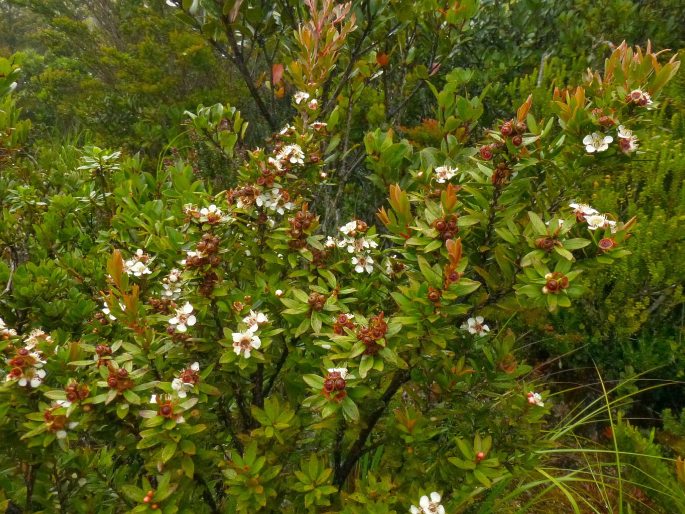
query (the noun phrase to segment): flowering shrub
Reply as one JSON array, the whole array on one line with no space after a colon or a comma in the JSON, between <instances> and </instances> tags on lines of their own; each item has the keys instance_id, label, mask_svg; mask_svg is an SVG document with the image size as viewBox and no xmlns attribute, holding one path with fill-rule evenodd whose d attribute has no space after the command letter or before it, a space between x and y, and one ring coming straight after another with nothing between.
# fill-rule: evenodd
<instances>
[{"instance_id":1,"label":"flowering shrub","mask_svg":"<svg viewBox=\"0 0 685 514\"><path fill-rule=\"evenodd\" d=\"M0 401L8 499L26 509L84 512L245 512L438 513L462 511L491 491L503 491L518 479L544 476L537 466L548 443L543 424L554 402L530 368L515 356L525 339L525 317L555 315L589 292L583 285L583 274L603 271L627 254L634 219L623 220L585 204L573 187L573 176L598 163L605 168L639 153L638 136L664 85L679 68L676 59L662 65L656 54L619 46L607 61L603 75L592 74L576 89L555 91L556 118L537 119L531 97L470 147L466 127L479 118L480 102L457 95L459 77L455 73L440 92L433 84L442 136L438 148L396 141L394 131L368 133L364 141L374 184L387 186L388 197L373 220L350 219L329 234L321 228L329 215L319 197L336 175L328 160L337 151L336 112L322 121L320 94L356 24L349 5L307 2L311 12L297 33L298 54L285 70L288 82L301 90L293 95L294 119L257 149L234 151L247 129L236 109L217 105L188 114L193 135L236 163L231 186L221 192L196 177L193 156L174 151L153 171L138 159L100 148L88 148L60 191L49 191L45 199L15 176L3 204L3 243L8 249L0 334L4 363ZM10 224L26 238L8 237ZM23 164L11 153L6 168Z\"/></svg>"}]
</instances>

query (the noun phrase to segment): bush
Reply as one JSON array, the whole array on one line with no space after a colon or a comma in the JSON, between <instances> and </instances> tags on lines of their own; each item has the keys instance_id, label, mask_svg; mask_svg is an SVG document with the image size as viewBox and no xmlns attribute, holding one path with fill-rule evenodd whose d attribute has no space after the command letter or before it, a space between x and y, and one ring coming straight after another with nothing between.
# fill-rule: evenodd
<instances>
[{"instance_id":1,"label":"bush","mask_svg":"<svg viewBox=\"0 0 685 514\"><path fill-rule=\"evenodd\" d=\"M443 86L424 77L438 112L428 137L398 140L394 129L368 131L363 138L371 182L389 196L377 209L378 228L369 218L336 223L330 195L343 194L330 167L346 149L352 128L335 108L326 113L320 97L348 47L356 23L348 5L314 4L295 36L296 53L283 71L294 88L292 122L252 151L240 146L247 127L237 110L219 104L188 113L191 147L169 149L156 168L118 150L89 146L79 149L41 149L29 160L25 137L0 140L7 175L0 184L3 219L0 232L7 262L0 274L7 286L0 300L1 349L6 357L0 400L3 474L0 481L12 509L81 512L248 512L253 511L370 513L487 511L502 491L513 506L524 489L568 491L544 467L546 451L569 431L547 432L544 421L554 405L543 381L521 357L533 339L528 330L545 328L562 311L578 317L578 302L602 298L591 286L631 255L637 220L599 212L579 199L579 183L601 177L638 156L637 149L654 143L642 135L655 116L659 93L677 71L680 62L622 44L612 52L602 73L589 74L581 87L555 90L550 116L537 116L531 95L471 147L472 127L484 111L480 98L462 94L471 74L458 68L446 74ZM7 117L0 120L6 133L22 134L13 97L5 95ZM225 163L224 176L201 169L203 152ZM614 501L642 507L646 499L618 495ZM626 428L624 444L645 445ZM468 13L448 13L450 23L468 20ZM657 500L659 483L649 483Z\"/></svg>"}]
</instances>

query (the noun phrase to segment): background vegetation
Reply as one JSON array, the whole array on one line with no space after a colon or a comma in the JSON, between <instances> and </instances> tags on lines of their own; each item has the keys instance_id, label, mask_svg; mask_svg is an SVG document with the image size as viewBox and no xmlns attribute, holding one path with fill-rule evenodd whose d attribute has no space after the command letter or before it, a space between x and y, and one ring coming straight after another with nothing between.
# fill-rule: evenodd
<instances>
[{"instance_id":1,"label":"background vegetation","mask_svg":"<svg viewBox=\"0 0 685 514\"><path fill-rule=\"evenodd\" d=\"M312 17L310 3L325 11L327 2L36 0L0 0L0 241L2 245L0 318L22 337L40 327L65 349L54 375L66 378L67 362L87 359L72 343L94 348L100 339L129 341L106 322L102 300L114 311L130 289L108 283L106 261L114 249L124 249L124 259L143 247L169 268L200 239L203 228L180 235L183 203L210 203L254 179L260 157L253 149L296 143L308 148L305 175L318 185L291 185L320 218L322 235L339 235L338 228L354 218L374 225L377 208L388 205L388 187L397 183L416 203L433 201L420 176L444 162L477 171L475 152L531 97L534 122L560 116L556 94L587 83L587 69L603 71L609 54L622 42L666 51L657 58L664 64L685 47L681 1L509 1L359 0L351 3L356 29L336 23L342 41L319 54L308 46L301 30ZM397 386L408 401L382 412L381 433L402 442L399 449L371 436L354 460L346 459L336 441L353 456L361 429L339 438L339 426L324 426L300 448L304 460L282 464L306 475L298 497L278 489L257 493L225 469L172 493L198 503L195 512L306 509L318 512L404 512L423 495L440 489L451 512L604 512L680 512L685 504L685 424L682 380L685 372L683 222L685 218L685 77L681 71L666 84L649 113L634 116L641 149L632 157L590 161L569 148L583 136L554 122L553 137L565 135L564 149L519 171L521 208L499 211L487 202L470 204L474 218L489 207L493 217L462 235L470 263L501 278L502 290L484 273L473 277L487 285L487 297L476 294L466 318L482 307L498 337L457 350L450 365L460 377L474 364L498 368L485 381L456 386L475 395L458 405L447 382L413 376L414 390L387 369L375 386ZM109 409L124 428L108 431L97 421L82 419L97 444L84 435L62 454L52 440L22 449L16 437L33 430L21 424L45 407L34 394L15 418L7 414L18 405L16 398L2 404L4 444L0 476L7 512L90 512L96 505L114 512L137 508L142 491L164 489L146 457L124 459L101 441L127 433L124 407ZM604 267L589 265L582 279L587 293L556 313L513 307L513 283L488 227L532 211L564 219L567 200L583 201L622 220L638 219L626 244L630 253ZM276 470L287 450L259 431L277 418L306 425L292 404L266 403L250 389L246 401L261 411L243 413L239 400L225 411L238 422L238 435L227 425L217 438L232 456L225 460L269 458L267 469ZM406 453L416 451L434 484L455 480L427 455L439 447L461 464L482 450L481 435L494 437L502 472L480 476L458 466L460 491L407 485L422 472ZM554 399L524 427L504 422L520 412L487 410L526 383L540 383ZM290 133L275 135L291 122L300 131L310 115L292 98L300 90L317 98L316 118L328 122L327 133L302 141ZM392 288L384 282L376 296L367 290L344 311L365 307L367 320L384 306ZM268 387L304 399L304 385L275 375ZM299 317L281 326L291 338L315 342L316 322L302 335ZM215 383L237 398L237 383L249 389L260 368L248 368L240 380ZM376 410L363 401L391 401L366 391L356 398L368 427ZM322 373L303 352L301 366L285 367L286 377ZM47 466L37 466L43 443L56 455ZM168 456L187 473L189 453ZM265 363L281 372L279 352L267 354ZM432 430L429 411L438 405L439 429ZM229 484L246 495L225 495L221 483ZM205 365L203 348L185 348ZM199 457L215 462L209 442ZM275 310L298 306L255 302ZM332 457L311 449L331 447ZM402 246L391 238L382 247ZM15 347L2 349L10 360ZM404 256L410 269L418 260ZM341 478L345 462L354 464ZM509 376L506 363L519 370ZM251 436L260 444L250 451Z\"/></svg>"}]
</instances>

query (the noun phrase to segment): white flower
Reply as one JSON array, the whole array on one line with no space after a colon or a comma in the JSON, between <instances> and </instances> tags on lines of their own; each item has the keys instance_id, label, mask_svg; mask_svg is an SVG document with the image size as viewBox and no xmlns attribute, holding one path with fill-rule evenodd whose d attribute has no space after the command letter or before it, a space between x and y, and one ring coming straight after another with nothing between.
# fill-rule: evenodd
<instances>
[{"instance_id":1,"label":"white flower","mask_svg":"<svg viewBox=\"0 0 685 514\"><path fill-rule=\"evenodd\" d=\"M284 293L281 289L277 289L274 293L276 297L282 297Z\"/></svg>"},{"instance_id":2,"label":"white flower","mask_svg":"<svg viewBox=\"0 0 685 514\"><path fill-rule=\"evenodd\" d=\"M284 135L288 133L290 131L295 130L295 127L291 125L285 125L287 126L283 127L279 133L280 135Z\"/></svg>"},{"instance_id":3,"label":"white flower","mask_svg":"<svg viewBox=\"0 0 685 514\"><path fill-rule=\"evenodd\" d=\"M320 130L326 127L327 127L327 123L319 121L316 121L310 124L310 126L315 130Z\"/></svg>"},{"instance_id":4,"label":"white flower","mask_svg":"<svg viewBox=\"0 0 685 514\"><path fill-rule=\"evenodd\" d=\"M117 318L112 314L106 301L103 301L103 307L101 310L111 321L115 321Z\"/></svg>"},{"instance_id":5,"label":"white flower","mask_svg":"<svg viewBox=\"0 0 685 514\"><path fill-rule=\"evenodd\" d=\"M203 252L199 251L187 251L186 254L186 259L181 260L180 263L181 265L185 266L188 258L195 258L195 257L200 259L205 257L207 255Z\"/></svg>"},{"instance_id":6,"label":"white flower","mask_svg":"<svg viewBox=\"0 0 685 514\"><path fill-rule=\"evenodd\" d=\"M219 212L217 213L221 213L221 212L217 207L215 204L211 204L209 207L205 207L201 209L200 208L200 213L202 216L206 216L211 213L213 214Z\"/></svg>"},{"instance_id":7,"label":"white flower","mask_svg":"<svg viewBox=\"0 0 685 514\"><path fill-rule=\"evenodd\" d=\"M274 167L277 172L283 171L282 170L282 165L280 161L272 157L268 157L267 162L270 166Z\"/></svg>"},{"instance_id":8,"label":"white flower","mask_svg":"<svg viewBox=\"0 0 685 514\"><path fill-rule=\"evenodd\" d=\"M627 100L638 105L643 106L651 105L652 103L651 97L649 93L645 92L640 89L635 89L630 92L628 96Z\"/></svg>"},{"instance_id":9,"label":"white flower","mask_svg":"<svg viewBox=\"0 0 685 514\"><path fill-rule=\"evenodd\" d=\"M174 378L172 382L172 388L177 394L178 398L186 398L188 391L192 391L194 384L185 382L178 378Z\"/></svg>"},{"instance_id":10,"label":"white flower","mask_svg":"<svg viewBox=\"0 0 685 514\"><path fill-rule=\"evenodd\" d=\"M607 219L605 215L595 214L596 215L586 216L585 220L588 224L588 230L595 230L599 228L604 228L607 224Z\"/></svg>"},{"instance_id":11,"label":"white flower","mask_svg":"<svg viewBox=\"0 0 685 514\"><path fill-rule=\"evenodd\" d=\"M28 355L33 359L34 363L33 366L36 368L42 368L46 361L42 359L42 354L39 352L32 352ZM28 345L26 348L29 349Z\"/></svg>"},{"instance_id":12,"label":"white flower","mask_svg":"<svg viewBox=\"0 0 685 514\"><path fill-rule=\"evenodd\" d=\"M3 319L1 317L0 320L0 336L15 336L17 335L16 330L12 329L8 329Z\"/></svg>"},{"instance_id":13,"label":"white flower","mask_svg":"<svg viewBox=\"0 0 685 514\"><path fill-rule=\"evenodd\" d=\"M229 217L224 214L216 205L212 204L208 207L199 210L201 216L207 219L208 223L218 223L228 221Z\"/></svg>"},{"instance_id":14,"label":"white flower","mask_svg":"<svg viewBox=\"0 0 685 514\"><path fill-rule=\"evenodd\" d=\"M139 277L145 274L150 274L151 270L142 262L139 261L127 267L127 273L134 276Z\"/></svg>"},{"instance_id":15,"label":"white flower","mask_svg":"<svg viewBox=\"0 0 685 514\"><path fill-rule=\"evenodd\" d=\"M40 329L33 329L24 340L26 347L30 349L40 342L52 343L52 337Z\"/></svg>"},{"instance_id":16,"label":"white flower","mask_svg":"<svg viewBox=\"0 0 685 514\"><path fill-rule=\"evenodd\" d=\"M238 356L242 352L245 358L249 358L250 354L253 349L259 349L261 345L261 339L252 331L248 330L245 332L232 333L234 351Z\"/></svg>"},{"instance_id":17,"label":"white flower","mask_svg":"<svg viewBox=\"0 0 685 514\"><path fill-rule=\"evenodd\" d=\"M325 243L324 241L324 246L328 248L333 248L337 246L338 242L336 239L330 236L327 236Z\"/></svg>"},{"instance_id":18,"label":"white flower","mask_svg":"<svg viewBox=\"0 0 685 514\"><path fill-rule=\"evenodd\" d=\"M288 145L282 148L276 156L277 159L281 162L288 162L291 164L304 164L304 153L299 145L295 144L291 144L293 145Z\"/></svg>"},{"instance_id":19,"label":"white flower","mask_svg":"<svg viewBox=\"0 0 685 514\"><path fill-rule=\"evenodd\" d=\"M621 124L618 128L618 135L619 141L618 141L621 151L627 154L631 153L637 150L638 146L638 139L631 130L627 129Z\"/></svg>"},{"instance_id":20,"label":"white flower","mask_svg":"<svg viewBox=\"0 0 685 514\"><path fill-rule=\"evenodd\" d=\"M183 333L187 331L187 327L195 325L196 321L196 317L192 314L193 310L193 306L187 301L180 309L176 309L176 314L173 318L169 319L169 325L176 325L176 331Z\"/></svg>"},{"instance_id":21,"label":"white flower","mask_svg":"<svg viewBox=\"0 0 685 514\"><path fill-rule=\"evenodd\" d=\"M598 214L600 213L597 210L586 204L578 203L572 203L568 205L573 209L576 214L580 214L584 216L588 216Z\"/></svg>"},{"instance_id":22,"label":"white flower","mask_svg":"<svg viewBox=\"0 0 685 514\"><path fill-rule=\"evenodd\" d=\"M461 329L466 330L471 334L481 336L485 334L490 331L488 325L484 324L484 318L481 316L477 316L474 318L469 318L466 322L461 325Z\"/></svg>"},{"instance_id":23,"label":"white flower","mask_svg":"<svg viewBox=\"0 0 685 514\"><path fill-rule=\"evenodd\" d=\"M19 379L18 384L23 387L30 385L30 387L35 388L39 387L46 375L46 371L42 369L34 370L33 376L29 377L23 376Z\"/></svg>"},{"instance_id":24,"label":"white flower","mask_svg":"<svg viewBox=\"0 0 685 514\"><path fill-rule=\"evenodd\" d=\"M536 405L540 407L544 407L544 403L542 399L542 397L539 393L533 392L532 391L527 394L527 399L529 404L534 405Z\"/></svg>"},{"instance_id":25,"label":"white flower","mask_svg":"<svg viewBox=\"0 0 685 514\"><path fill-rule=\"evenodd\" d=\"M177 299L182 291L181 287L178 283L180 272L178 276L173 273L179 270L172 270L171 274L163 280L162 288L163 286L162 296L166 297L170 299Z\"/></svg>"},{"instance_id":26,"label":"white flower","mask_svg":"<svg viewBox=\"0 0 685 514\"><path fill-rule=\"evenodd\" d=\"M171 269L168 276L164 278L163 282L167 283L174 284L178 283L181 279L181 271L178 269L174 268L172 269Z\"/></svg>"},{"instance_id":27,"label":"white flower","mask_svg":"<svg viewBox=\"0 0 685 514\"><path fill-rule=\"evenodd\" d=\"M343 380L347 378L348 373L348 369L346 368L331 368L327 370L329 374L334 373L338 373Z\"/></svg>"},{"instance_id":28,"label":"white flower","mask_svg":"<svg viewBox=\"0 0 685 514\"><path fill-rule=\"evenodd\" d=\"M339 229L340 232L348 236L353 234L356 230L357 226L357 222L356 220L352 220L341 227Z\"/></svg>"},{"instance_id":29,"label":"white flower","mask_svg":"<svg viewBox=\"0 0 685 514\"><path fill-rule=\"evenodd\" d=\"M150 396L149 403L153 404L157 404L157 396L158 395L154 394Z\"/></svg>"},{"instance_id":30,"label":"white flower","mask_svg":"<svg viewBox=\"0 0 685 514\"><path fill-rule=\"evenodd\" d=\"M355 266L354 270L358 273L362 273L365 271L370 274L373 270L373 261L371 257L363 255L359 255L361 256L356 256L351 259L351 263Z\"/></svg>"},{"instance_id":31,"label":"white flower","mask_svg":"<svg viewBox=\"0 0 685 514\"><path fill-rule=\"evenodd\" d=\"M282 215L284 214L286 209L291 211L294 206L291 201L283 203L283 198L281 194L281 190L277 188L274 188L270 190L264 190L261 194L257 196L255 202L257 206L274 211Z\"/></svg>"},{"instance_id":32,"label":"white flower","mask_svg":"<svg viewBox=\"0 0 685 514\"><path fill-rule=\"evenodd\" d=\"M428 496L422 496L419 503L421 507L417 507L413 505L409 509L412 514L445 514L445 508L440 504L441 496L438 492L433 492Z\"/></svg>"},{"instance_id":33,"label":"white flower","mask_svg":"<svg viewBox=\"0 0 685 514\"><path fill-rule=\"evenodd\" d=\"M628 139L633 137L633 133L632 130L626 128L622 125L618 125L618 137Z\"/></svg>"},{"instance_id":34,"label":"white flower","mask_svg":"<svg viewBox=\"0 0 685 514\"><path fill-rule=\"evenodd\" d=\"M362 253L369 249L378 247L378 243L375 241L363 238L356 239L348 238L345 240L345 244L349 253Z\"/></svg>"},{"instance_id":35,"label":"white flower","mask_svg":"<svg viewBox=\"0 0 685 514\"><path fill-rule=\"evenodd\" d=\"M264 324L269 322L267 315L261 312L256 312L250 309L250 314L241 320L248 326L248 330L253 332L257 331L260 325Z\"/></svg>"},{"instance_id":36,"label":"white flower","mask_svg":"<svg viewBox=\"0 0 685 514\"><path fill-rule=\"evenodd\" d=\"M319 104L317 99L312 99L308 104L308 108L312 110L316 110L318 108Z\"/></svg>"},{"instance_id":37,"label":"white flower","mask_svg":"<svg viewBox=\"0 0 685 514\"><path fill-rule=\"evenodd\" d=\"M310 96L307 92L299 91L293 95L294 102L299 105L300 104L310 98Z\"/></svg>"},{"instance_id":38,"label":"white flower","mask_svg":"<svg viewBox=\"0 0 685 514\"><path fill-rule=\"evenodd\" d=\"M177 394L178 398L186 398L188 392L192 390L198 379L197 373L200 371L200 367L198 362L194 362L189 368L182 371L180 377L174 378L172 382L172 388Z\"/></svg>"},{"instance_id":39,"label":"white flower","mask_svg":"<svg viewBox=\"0 0 685 514\"><path fill-rule=\"evenodd\" d=\"M587 153L602 152L608 149L608 145L613 141L613 137L607 135L605 136L599 133L595 132L585 136L583 140L583 145L584 143Z\"/></svg>"},{"instance_id":40,"label":"white flower","mask_svg":"<svg viewBox=\"0 0 685 514\"><path fill-rule=\"evenodd\" d=\"M434 172L437 178L437 183L444 183L448 181L456 175L458 168L451 168L447 166L441 166L436 168L435 168Z\"/></svg>"},{"instance_id":41,"label":"white flower","mask_svg":"<svg viewBox=\"0 0 685 514\"><path fill-rule=\"evenodd\" d=\"M149 262L150 258L147 254L144 253L142 249L138 249L132 258L125 261L124 264L124 270L129 276L131 275L139 277L145 274L150 274L151 272L145 263Z\"/></svg>"}]
</instances>

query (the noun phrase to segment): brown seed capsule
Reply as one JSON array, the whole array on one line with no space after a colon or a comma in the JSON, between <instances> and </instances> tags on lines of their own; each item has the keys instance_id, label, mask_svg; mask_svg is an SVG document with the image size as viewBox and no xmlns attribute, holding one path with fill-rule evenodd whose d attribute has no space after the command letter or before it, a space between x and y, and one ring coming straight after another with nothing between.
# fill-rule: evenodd
<instances>
[{"instance_id":1,"label":"brown seed capsule","mask_svg":"<svg viewBox=\"0 0 685 514\"><path fill-rule=\"evenodd\" d=\"M480 153L481 158L485 160L491 160L493 157L493 153L492 148L488 145L486 145L481 147L479 151Z\"/></svg>"}]
</instances>

